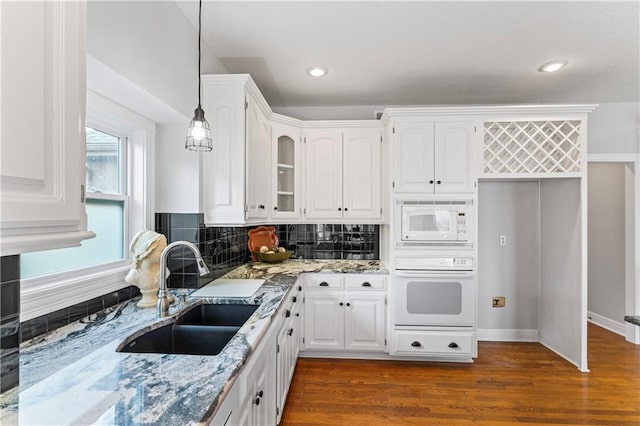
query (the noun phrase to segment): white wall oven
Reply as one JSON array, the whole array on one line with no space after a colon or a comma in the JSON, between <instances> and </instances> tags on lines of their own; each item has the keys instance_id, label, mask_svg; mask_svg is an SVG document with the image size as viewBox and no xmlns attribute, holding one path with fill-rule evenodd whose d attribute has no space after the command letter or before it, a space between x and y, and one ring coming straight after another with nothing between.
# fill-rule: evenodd
<instances>
[{"instance_id":1,"label":"white wall oven","mask_svg":"<svg viewBox=\"0 0 640 426\"><path fill-rule=\"evenodd\" d=\"M472 221L470 217L472 200L447 201L425 200L396 200L396 215L397 220L395 240L397 248L413 248L441 246L471 247Z\"/></svg>"},{"instance_id":2,"label":"white wall oven","mask_svg":"<svg viewBox=\"0 0 640 426\"><path fill-rule=\"evenodd\" d=\"M397 258L394 272L393 285L393 305L395 326L436 326L473 327L475 323L475 303L476 281L473 265L473 257L413 257L411 258Z\"/></svg>"}]
</instances>

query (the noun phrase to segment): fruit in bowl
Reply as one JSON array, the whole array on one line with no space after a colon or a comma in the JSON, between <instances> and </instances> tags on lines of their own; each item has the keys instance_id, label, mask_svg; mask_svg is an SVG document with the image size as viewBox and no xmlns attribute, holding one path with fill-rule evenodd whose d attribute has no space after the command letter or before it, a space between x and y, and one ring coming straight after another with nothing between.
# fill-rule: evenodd
<instances>
[{"instance_id":1,"label":"fruit in bowl","mask_svg":"<svg viewBox=\"0 0 640 426\"><path fill-rule=\"evenodd\" d=\"M258 261L270 263L278 263L290 258L294 252L289 252L283 247L273 247L269 248L265 246L262 246L259 251L253 252ZM263 247L267 249L265 252L263 249Z\"/></svg>"}]
</instances>

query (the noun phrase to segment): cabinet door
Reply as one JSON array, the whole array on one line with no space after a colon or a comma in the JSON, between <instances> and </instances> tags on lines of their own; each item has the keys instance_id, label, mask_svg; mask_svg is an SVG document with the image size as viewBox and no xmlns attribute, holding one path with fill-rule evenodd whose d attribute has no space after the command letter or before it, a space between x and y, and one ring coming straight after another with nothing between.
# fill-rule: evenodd
<instances>
[{"instance_id":1,"label":"cabinet door","mask_svg":"<svg viewBox=\"0 0 640 426\"><path fill-rule=\"evenodd\" d=\"M238 418L238 424L243 425L268 425L275 424L276 414L276 379L275 372L276 368L275 343L273 337L267 340L262 342L259 351L252 354L242 378L244 392L242 396Z\"/></svg>"},{"instance_id":2,"label":"cabinet door","mask_svg":"<svg viewBox=\"0 0 640 426\"><path fill-rule=\"evenodd\" d=\"M393 125L394 133L394 192L433 192L434 188L434 122L398 122Z\"/></svg>"},{"instance_id":3,"label":"cabinet door","mask_svg":"<svg viewBox=\"0 0 640 426\"><path fill-rule=\"evenodd\" d=\"M300 201L301 195L300 175L301 165L301 146L300 129L296 127L279 123L273 123L271 148L272 152L271 169L272 173L271 198L272 207L270 211L271 217L275 219L299 219L301 215L301 205Z\"/></svg>"},{"instance_id":4,"label":"cabinet door","mask_svg":"<svg viewBox=\"0 0 640 426\"><path fill-rule=\"evenodd\" d=\"M371 294L364 294L361 292L346 292L345 297L345 349L350 350L362 350L383 351L385 347L385 296L383 293Z\"/></svg>"},{"instance_id":5,"label":"cabinet door","mask_svg":"<svg viewBox=\"0 0 640 426\"><path fill-rule=\"evenodd\" d=\"M277 385L277 422L279 423L285 404L290 384L297 360L298 344L299 334L298 323L293 316L284 322L280 330L277 338L278 342L276 359L277 359L276 377Z\"/></svg>"},{"instance_id":6,"label":"cabinet door","mask_svg":"<svg viewBox=\"0 0 640 426\"><path fill-rule=\"evenodd\" d=\"M304 321L305 325L304 342L305 349L344 349L344 305L342 292L336 292L328 291L326 292L317 292L306 293L305 298Z\"/></svg>"},{"instance_id":7,"label":"cabinet door","mask_svg":"<svg viewBox=\"0 0 640 426\"><path fill-rule=\"evenodd\" d=\"M308 131L305 138L305 197L306 219L342 219L342 134L340 130L332 129L314 129Z\"/></svg>"},{"instance_id":8,"label":"cabinet door","mask_svg":"<svg viewBox=\"0 0 640 426\"><path fill-rule=\"evenodd\" d=\"M379 219L381 215L381 166L382 130L368 128L366 129L346 129L343 134L343 206L344 218L353 219Z\"/></svg>"},{"instance_id":9,"label":"cabinet door","mask_svg":"<svg viewBox=\"0 0 640 426\"><path fill-rule=\"evenodd\" d=\"M81 240L92 237L94 233L86 232L86 217L82 186L85 182L85 145L86 51L85 46L86 2L4 2L0 4L2 19L2 84L0 167L0 198L2 206L0 214L1 256L11 254L79 245Z\"/></svg>"},{"instance_id":10,"label":"cabinet door","mask_svg":"<svg viewBox=\"0 0 640 426\"><path fill-rule=\"evenodd\" d=\"M270 168L271 129L270 124L263 112L258 108L257 103L250 96L247 101L247 127L246 131L247 135L247 164L246 173L247 177L246 182L247 205L246 220L258 220L266 218L268 214L271 175Z\"/></svg>"},{"instance_id":11,"label":"cabinet door","mask_svg":"<svg viewBox=\"0 0 640 426\"><path fill-rule=\"evenodd\" d=\"M212 135L214 142L214 152L202 154L202 165L200 174L201 184L201 209L204 213L205 224L244 224L245 220L246 159L246 141L246 130L256 128L246 124L250 116L247 111L249 103L245 103L245 88L238 85L224 85L203 77L202 105L212 129ZM253 115L253 120L257 123L257 115Z\"/></svg>"},{"instance_id":12,"label":"cabinet door","mask_svg":"<svg viewBox=\"0 0 640 426\"><path fill-rule=\"evenodd\" d=\"M444 122L435 124L435 171L434 175L436 182L436 192L473 192L471 155L472 151L472 143L474 136L474 122Z\"/></svg>"}]
</instances>

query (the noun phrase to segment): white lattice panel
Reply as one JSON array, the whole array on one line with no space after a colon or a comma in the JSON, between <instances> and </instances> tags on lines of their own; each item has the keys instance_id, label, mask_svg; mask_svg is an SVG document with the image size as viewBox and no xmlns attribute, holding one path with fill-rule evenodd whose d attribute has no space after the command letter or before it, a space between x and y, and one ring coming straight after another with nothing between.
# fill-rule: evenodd
<instances>
[{"instance_id":1,"label":"white lattice panel","mask_svg":"<svg viewBox=\"0 0 640 426\"><path fill-rule=\"evenodd\" d=\"M569 121L560 120L552 121L484 122L483 170L484 174L542 174L577 173L581 171L580 120Z\"/></svg>"}]
</instances>

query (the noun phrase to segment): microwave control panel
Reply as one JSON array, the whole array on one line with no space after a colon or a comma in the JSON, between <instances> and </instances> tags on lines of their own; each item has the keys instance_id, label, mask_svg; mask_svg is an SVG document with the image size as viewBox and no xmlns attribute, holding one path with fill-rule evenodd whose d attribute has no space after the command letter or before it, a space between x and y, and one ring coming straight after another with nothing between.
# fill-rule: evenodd
<instances>
[{"instance_id":1,"label":"microwave control panel","mask_svg":"<svg viewBox=\"0 0 640 426\"><path fill-rule=\"evenodd\" d=\"M396 269L400 269L409 270L413 269L422 270L473 270L473 258L467 257L403 257L396 258Z\"/></svg>"},{"instance_id":2,"label":"microwave control panel","mask_svg":"<svg viewBox=\"0 0 640 426\"><path fill-rule=\"evenodd\" d=\"M466 241L467 239L466 213L464 212L460 212L460 210L457 214L457 239L460 241Z\"/></svg>"}]
</instances>

